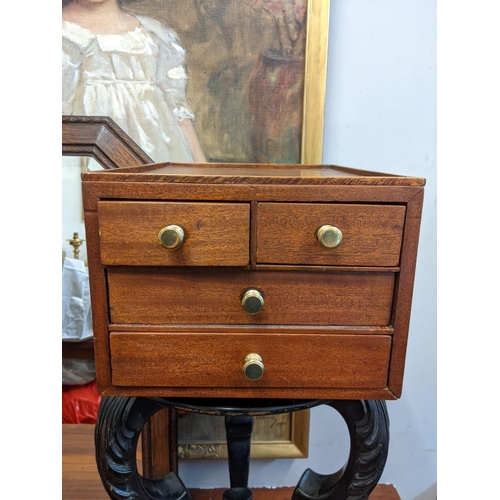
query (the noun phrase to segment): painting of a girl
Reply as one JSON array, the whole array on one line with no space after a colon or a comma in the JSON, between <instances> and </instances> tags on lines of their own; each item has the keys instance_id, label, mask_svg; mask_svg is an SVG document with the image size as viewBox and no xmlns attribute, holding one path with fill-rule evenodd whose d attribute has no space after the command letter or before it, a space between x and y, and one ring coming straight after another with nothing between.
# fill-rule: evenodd
<instances>
[{"instance_id":1,"label":"painting of a girl","mask_svg":"<svg viewBox=\"0 0 500 500\"><path fill-rule=\"evenodd\" d=\"M186 101L186 83L185 52L173 30L148 15L133 15L120 8L128 0L62 0L62 64L63 82L62 115L109 116L156 162L174 161L185 162L202 162L207 161L193 125L194 117Z\"/></svg>"}]
</instances>

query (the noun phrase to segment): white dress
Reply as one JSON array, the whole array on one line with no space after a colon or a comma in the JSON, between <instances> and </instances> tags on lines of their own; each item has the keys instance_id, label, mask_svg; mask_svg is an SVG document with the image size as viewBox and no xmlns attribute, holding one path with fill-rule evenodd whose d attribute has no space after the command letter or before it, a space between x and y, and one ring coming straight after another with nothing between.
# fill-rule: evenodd
<instances>
[{"instance_id":1,"label":"white dress","mask_svg":"<svg viewBox=\"0 0 500 500\"><path fill-rule=\"evenodd\" d=\"M62 115L109 116L156 162L176 161L181 162L192 162L193 158L178 122L185 118L194 119L186 103L185 92L187 77L184 66L185 54L173 31L151 17L136 15L141 25L134 30L119 34L96 34L76 24L63 21L62 58Z\"/></svg>"}]
</instances>

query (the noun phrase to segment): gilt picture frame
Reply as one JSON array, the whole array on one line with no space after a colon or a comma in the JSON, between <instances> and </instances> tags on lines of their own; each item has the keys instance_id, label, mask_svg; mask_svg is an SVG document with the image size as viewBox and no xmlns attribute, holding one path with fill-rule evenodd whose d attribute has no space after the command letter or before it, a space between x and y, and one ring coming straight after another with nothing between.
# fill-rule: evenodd
<instances>
[{"instance_id":1,"label":"gilt picture frame","mask_svg":"<svg viewBox=\"0 0 500 500\"><path fill-rule=\"evenodd\" d=\"M307 458L309 443L309 430L310 410L301 410L293 413L254 417L254 421L251 442L251 459ZM178 440L177 451L179 460L202 459L228 459L228 451L225 438L224 417L200 415L190 412L178 420Z\"/></svg>"}]
</instances>

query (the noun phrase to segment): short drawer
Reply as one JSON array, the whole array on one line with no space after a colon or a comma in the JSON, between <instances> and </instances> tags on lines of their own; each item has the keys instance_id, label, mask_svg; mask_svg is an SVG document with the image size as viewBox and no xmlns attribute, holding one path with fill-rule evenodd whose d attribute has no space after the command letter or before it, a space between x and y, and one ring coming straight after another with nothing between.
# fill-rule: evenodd
<instances>
[{"instance_id":1,"label":"short drawer","mask_svg":"<svg viewBox=\"0 0 500 500\"><path fill-rule=\"evenodd\" d=\"M112 332L110 336L112 379L114 385L134 387L185 387L236 388L240 387L263 388L363 388L377 389L386 387L392 337L384 335L332 335L272 334L156 333ZM260 355L265 371L259 380L248 380L243 371L246 356L254 353Z\"/></svg>"},{"instance_id":2,"label":"short drawer","mask_svg":"<svg viewBox=\"0 0 500 500\"><path fill-rule=\"evenodd\" d=\"M103 201L98 204L101 261L105 265L174 266L246 266L249 261L249 227L250 211L249 204L241 203L206 203ZM158 236L161 230L169 226L178 226L184 231L184 241L179 248L174 249L162 247Z\"/></svg>"},{"instance_id":3,"label":"short drawer","mask_svg":"<svg viewBox=\"0 0 500 500\"><path fill-rule=\"evenodd\" d=\"M268 203L259 203L257 222L257 262L265 264L296 264L352 266L398 266L401 247L405 213L405 206L348 204ZM339 229L342 235L341 243L335 248L324 248L317 239L316 232L321 226L332 226Z\"/></svg>"},{"instance_id":4,"label":"short drawer","mask_svg":"<svg viewBox=\"0 0 500 500\"><path fill-rule=\"evenodd\" d=\"M109 306L111 322L119 324L215 324L304 325L386 326L390 324L395 275L390 272L363 273L359 272L254 271L236 269L178 269L174 268L164 269L132 268L118 267L108 269ZM242 308L242 298L249 289L256 290L262 295L264 302L262 311L251 315Z\"/></svg>"}]
</instances>

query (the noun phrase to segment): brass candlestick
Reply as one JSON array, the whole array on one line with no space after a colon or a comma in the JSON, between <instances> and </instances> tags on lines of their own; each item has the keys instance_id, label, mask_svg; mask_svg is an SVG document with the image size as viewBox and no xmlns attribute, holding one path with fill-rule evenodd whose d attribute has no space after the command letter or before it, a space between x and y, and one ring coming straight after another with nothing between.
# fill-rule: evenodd
<instances>
[{"instance_id":1,"label":"brass candlestick","mask_svg":"<svg viewBox=\"0 0 500 500\"><path fill-rule=\"evenodd\" d=\"M78 232L74 232L73 237L73 238L68 240L70 244L74 247L73 254L74 254L74 258L77 259L79 258L79 247L82 245L85 240L79 238Z\"/></svg>"}]
</instances>

